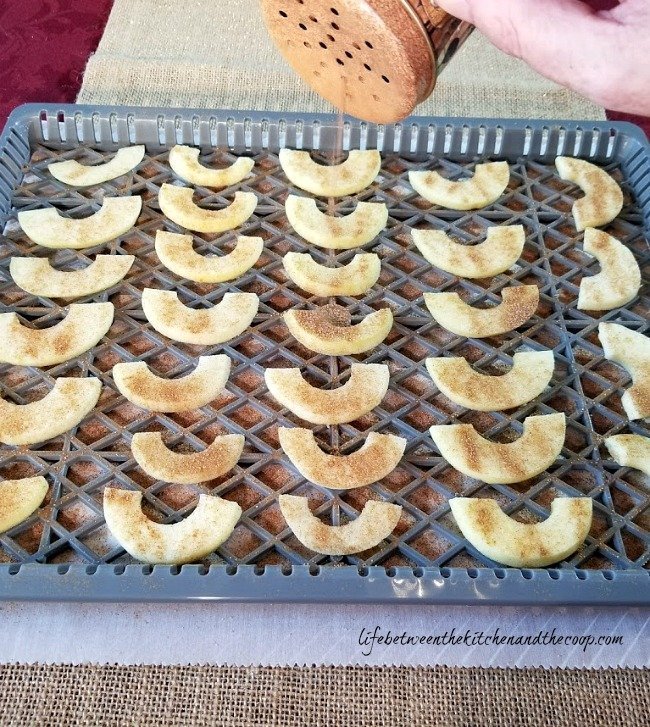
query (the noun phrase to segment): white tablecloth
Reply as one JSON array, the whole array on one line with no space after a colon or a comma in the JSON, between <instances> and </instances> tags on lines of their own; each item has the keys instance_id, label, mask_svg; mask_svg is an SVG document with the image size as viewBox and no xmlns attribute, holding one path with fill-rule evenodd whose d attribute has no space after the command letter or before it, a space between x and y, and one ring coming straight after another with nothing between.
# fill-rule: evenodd
<instances>
[{"instance_id":1,"label":"white tablecloth","mask_svg":"<svg viewBox=\"0 0 650 727\"><path fill-rule=\"evenodd\" d=\"M649 611L642 609L546 608L332 605L225 604L200 602L184 604L144 604L0 603L4 635L0 642L0 662L65 662L73 663L263 665L350 665L354 664L397 665L592 667L650 665ZM466 631L492 634L498 627L500 636L531 636L555 630L555 636L623 636L622 645L526 645L479 646L430 644L412 645L374 643L358 644L362 629L378 635L437 636L462 636Z\"/></svg>"}]
</instances>

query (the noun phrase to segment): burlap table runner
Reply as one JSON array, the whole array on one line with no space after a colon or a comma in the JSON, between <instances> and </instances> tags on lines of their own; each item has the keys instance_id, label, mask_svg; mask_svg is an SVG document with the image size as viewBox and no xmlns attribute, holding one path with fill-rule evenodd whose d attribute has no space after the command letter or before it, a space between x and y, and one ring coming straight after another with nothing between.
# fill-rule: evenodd
<instances>
[{"instance_id":1,"label":"burlap table runner","mask_svg":"<svg viewBox=\"0 0 650 727\"><path fill-rule=\"evenodd\" d=\"M417 669L322 667L309 670L293 668L188 667L44 666L0 666L4 727L23 727L27 725L137 725L141 727L168 725L247 727L263 725L338 727L414 727L425 724L452 727L505 724L509 727L556 727L560 725L602 727L645 725L650 699L646 672L639 670L523 670L443 668Z\"/></svg>"},{"instance_id":2,"label":"burlap table runner","mask_svg":"<svg viewBox=\"0 0 650 727\"><path fill-rule=\"evenodd\" d=\"M256 0L116 0L103 37L96 52L89 61L78 98L80 103L209 108L222 108L320 112L334 110L296 76L281 58L266 33ZM501 53L476 32L441 76L433 95L416 109L416 113L432 115L580 119L603 119L602 109L531 71L526 65Z\"/></svg>"}]
</instances>

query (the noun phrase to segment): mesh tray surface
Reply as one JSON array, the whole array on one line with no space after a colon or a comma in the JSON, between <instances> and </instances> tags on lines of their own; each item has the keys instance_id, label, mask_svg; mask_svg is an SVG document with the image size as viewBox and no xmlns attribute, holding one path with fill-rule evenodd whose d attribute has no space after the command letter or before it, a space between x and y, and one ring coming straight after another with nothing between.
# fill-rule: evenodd
<instances>
[{"instance_id":1,"label":"mesh tray surface","mask_svg":"<svg viewBox=\"0 0 650 727\"><path fill-rule=\"evenodd\" d=\"M104 388L96 410L72 431L38 446L0 449L0 474L4 479L44 474L51 486L44 509L0 537L0 563L33 564L127 565L133 562L109 535L101 514L103 488L113 484L143 491L145 513L162 522L176 522L192 511L198 491L236 500L245 512L232 537L202 565L251 566L277 566L285 573L300 565L367 572L371 566L420 576L428 570L505 573L467 544L454 523L447 501L457 494L495 498L506 512L528 523L546 518L553 497L589 495L594 501L593 527L583 547L556 570L630 570L646 576L650 552L650 498L642 473L614 464L602 444L603 438L623 431L648 435L646 422L628 422L620 398L631 379L624 369L604 359L596 333L599 321L616 321L642 333L647 331L648 298L642 293L626 309L591 315L575 308L581 276L597 273L599 264L583 251L569 211L580 190L557 177L550 155L510 154L511 176L507 192L492 206L470 213L431 208L408 184L407 171L434 167L453 179L469 176L479 154L426 154L426 148L385 150L377 182L357 196L317 203L331 213L350 213L357 200L386 202L390 217L385 231L364 250L378 253L383 267L379 282L365 297L337 299L353 313L353 321L380 307L391 307L396 322L385 343L364 356L320 356L300 346L289 334L280 314L291 307L312 308L327 302L299 290L285 275L281 257L288 251L309 251L318 262L340 265L349 262L356 251L324 251L309 245L291 231L282 207L287 194L296 192L281 170L273 142L236 150L255 157L254 177L220 192L198 187L195 200L214 210L231 203L235 190L254 191L260 200L254 216L241 228L225 235L194 235L197 252L218 254L232 249L237 233L262 236L265 249L255 268L230 284L208 285L177 278L160 263L153 248L156 229L184 232L161 214L156 197L162 183L176 181L167 163L168 149L175 141L202 142L162 131L135 172L88 190L71 190L47 173L47 164L68 158L94 164L111 156L117 140L52 138L51 129L74 128L69 117L36 116L31 120L29 157L12 192L12 203L0 249L0 303L16 311L25 323L43 328L64 316L65 302L30 296L12 283L7 266L12 255L47 255L56 267L71 269L87 265L97 253L134 254L137 259L124 281L107 292L77 301L110 300L117 310L112 328L97 347L75 360L46 369L0 366L1 395L21 404L41 398L58 376L99 376ZM427 431L432 424L465 422L495 441L509 441L520 434L525 416L565 411L568 430L562 455L548 472L518 486L489 486L458 473L439 456ZM539 398L512 412L481 413L457 407L436 390L423 365L427 356L463 356L485 374L506 371L514 352L554 349L556 366L552 383ZM300 366L309 382L325 388L343 383L353 362L387 363L391 372L391 387L381 406L355 422L334 427L308 425L277 404L265 388L265 367ZM409 441L403 461L386 479L370 487L335 494L305 481L280 451L276 428L291 425L311 426L324 451L349 453L362 445L370 431L399 434ZM223 346L203 347L173 343L148 326L140 308L140 293L144 287L178 290L181 300L194 308L214 304L228 291L254 292L260 296L259 314L247 332ZM165 415L141 410L119 395L110 370L117 362L143 360L160 376L180 376L192 370L198 356L225 352L234 362L226 392L210 405L194 411ZM303 547L286 526L277 505L278 494L307 495L318 517L337 525L356 517L369 498L402 504L404 513L393 535L372 551L345 557L318 556ZM88 250L51 252L29 242L16 223L16 211L51 206L75 218L97 211L104 196L141 194L144 207L135 228L114 242ZM411 228L438 228L470 243L481 241L490 225L521 224L527 233L523 256L510 271L487 280L461 280L427 265L409 238ZM133 432L162 431L169 446L191 452L227 432L246 434L245 452L236 468L223 478L195 487L154 481L141 471L129 453ZM496 304L504 286L533 283L541 290L537 314L516 331L490 339L470 340L455 336L433 322L422 301L426 291L455 291L473 305ZM649 255L643 227L643 212L615 144L609 144L609 158L599 161L623 186L626 207L606 230L631 248L647 280ZM202 144L202 163L222 165L234 162L236 143ZM329 163L343 157L330 149L321 156Z\"/></svg>"}]
</instances>

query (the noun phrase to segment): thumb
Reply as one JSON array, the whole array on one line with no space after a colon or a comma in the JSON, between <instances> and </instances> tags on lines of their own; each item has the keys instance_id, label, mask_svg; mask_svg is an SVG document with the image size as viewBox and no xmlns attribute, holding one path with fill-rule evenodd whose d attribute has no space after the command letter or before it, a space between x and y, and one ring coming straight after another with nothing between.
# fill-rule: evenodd
<instances>
[{"instance_id":1,"label":"thumb","mask_svg":"<svg viewBox=\"0 0 650 727\"><path fill-rule=\"evenodd\" d=\"M608 66L602 46L603 34L611 34L614 24L604 19L579 0L437 0L437 4L452 15L473 24L504 52L522 59L541 74L555 81L592 97L597 97L599 79L608 76Z\"/></svg>"}]
</instances>

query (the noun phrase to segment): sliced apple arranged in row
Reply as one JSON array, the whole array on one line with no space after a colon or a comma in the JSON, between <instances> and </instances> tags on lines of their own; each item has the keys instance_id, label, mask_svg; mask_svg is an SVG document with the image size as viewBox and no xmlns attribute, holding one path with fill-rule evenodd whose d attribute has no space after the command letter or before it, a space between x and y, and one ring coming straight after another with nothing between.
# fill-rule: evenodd
<instances>
[{"instance_id":1,"label":"sliced apple arranged in row","mask_svg":"<svg viewBox=\"0 0 650 727\"><path fill-rule=\"evenodd\" d=\"M34 242L45 247L58 249L63 248L82 249L97 246L123 235L134 226L140 213L142 205L142 198L138 195L127 197L113 197L105 198L99 211L87 217L80 219L64 217L54 208L22 211L18 213L18 221L25 234Z\"/></svg>"},{"instance_id":2,"label":"sliced apple arranged in row","mask_svg":"<svg viewBox=\"0 0 650 727\"><path fill-rule=\"evenodd\" d=\"M361 246L373 240L385 228L388 218L388 210L384 203L373 203L359 202L352 213L338 217L327 214L319 210L314 199L289 195L285 203L285 212L288 220L295 232L309 242L323 248L343 250Z\"/></svg>"},{"instance_id":3,"label":"sliced apple arranged in row","mask_svg":"<svg viewBox=\"0 0 650 727\"><path fill-rule=\"evenodd\" d=\"M142 492L107 487L104 491L103 504L104 518L109 529L118 542L130 555L143 562L157 564L181 564L201 559L218 548L231 534L241 515L241 507L235 502L204 494L199 495L197 506L191 515L179 522L171 524L157 523L146 517L141 508Z\"/></svg>"},{"instance_id":4,"label":"sliced apple arranged in row","mask_svg":"<svg viewBox=\"0 0 650 727\"><path fill-rule=\"evenodd\" d=\"M211 444L202 450L189 453L175 452L165 445L160 432L141 432L133 435L131 446L133 456L141 468L150 476L158 480L183 484L195 484L212 480L225 474L235 467L241 455L245 442L244 435L232 434L217 436Z\"/></svg>"},{"instance_id":5,"label":"sliced apple arranged in row","mask_svg":"<svg viewBox=\"0 0 650 727\"><path fill-rule=\"evenodd\" d=\"M550 381L554 370L554 355L552 351L520 352L514 354L512 369L503 375L490 376L475 371L463 357L433 357L426 359L426 367L436 386L445 396L455 403L475 411L495 411L511 409L526 404L542 393Z\"/></svg>"},{"instance_id":6,"label":"sliced apple arranged in row","mask_svg":"<svg viewBox=\"0 0 650 727\"><path fill-rule=\"evenodd\" d=\"M43 476L34 477L0 481L0 533L4 533L24 521L38 509L47 495L49 485Z\"/></svg>"},{"instance_id":7,"label":"sliced apple arranged in row","mask_svg":"<svg viewBox=\"0 0 650 727\"><path fill-rule=\"evenodd\" d=\"M598 333L603 349L605 357L623 366L632 377L633 385L626 390L621 397L621 401L624 411L631 420L644 418L650 416L650 338L641 333L629 329L619 324L611 323L600 323Z\"/></svg>"},{"instance_id":8,"label":"sliced apple arranged in row","mask_svg":"<svg viewBox=\"0 0 650 727\"><path fill-rule=\"evenodd\" d=\"M509 166L506 161L476 164L472 178L453 181L445 178L435 171L409 171L409 181L414 190L429 202L449 209L465 211L482 208L498 200L505 190L509 182L510 174Z\"/></svg>"},{"instance_id":9,"label":"sliced apple arranged in row","mask_svg":"<svg viewBox=\"0 0 650 727\"><path fill-rule=\"evenodd\" d=\"M606 171L591 163L580 159L560 156L556 158L555 163L561 179L575 183L586 195L578 200L573 204L572 210L577 230L581 231L588 227L600 227L614 220L623 207L624 199L621 189L615 181Z\"/></svg>"},{"instance_id":10,"label":"sliced apple arranged in row","mask_svg":"<svg viewBox=\"0 0 650 727\"><path fill-rule=\"evenodd\" d=\"M351 325L351 316L348 310L336 304L329 304L314 310L289 310L284 313L284 320L291 334L304 346L318 353L332 355L352 355L362 353L376 347L387 337L393 325L393 315L389 308L384 308L369 314L357 324Z\"/></svg>"},{"instance_id":11,"label":"sliced apple arranged in row","mask_svg":"<svg viewBox=\"0 0 650 727\"><path fill-rule=\"evenodd\" d=\"M158 200L162 213L173 222L186 229L203 233L219 233L236 228L249 219L254 212L257 205L257 197L253 192L235 192L234 201L222 209L213 210L200 207L193 201L194 189L165 183L161 186L158 196Z\"/></svg>"},{"instance_id":12,"label":"sliced apple arranged in row","mask_svg":"<svg viewBox=\"0 0 650 727\"><path fill-rule=\"evenodd\" d=\"M265 372L265 381L270 392L277 401L302 419L311 423L331 425L351 422L366 414L379 405L387 392L389 384L389 367L383 364L362 364L356 363L351 366L349 379L345 384L335 389L320 389L306 382L298 368L268 368Z\"/></svg>"},{"instance_id":13,"label":"sliced apple arranged in row","mask_svg":"<svg viewBox=\"0 0 650 727\"><path fill-rule=\"evenodd\" d=\"M97 185L128 173L140 164L144 158L145 150L145 145L136 145L120 148L112 159L107 162L94 165L81 164L76 160L68 160L61 162L56 162L48 165L48 170L55 178L64 183L76 187L85 187Z\"/></svg>"},{"instance_id":14,"label":"sliced apple arranged in row","mask_svg":"<svg viewBox=\"0 0 650 727\"><path fill-rule=\"evenodd\" d=\"M537 523L523 523L515 520L503 512L496 501L486 498L474 498L455 497L449 500L452 513L462 534L480 553L497 562L516 568L541 568L563 560L580 548L589 532L592 520L592 499L587 497L556 497L551 504L551 514L545 521Z\"/></svg>"},{"instance_id":15,"label":"sliced apple arranged in row","mask_svg":"<svg viewBox=\"0 0 650 727\"><path fill-rule=\"evenodd\" d=\"M432 316L442 327L457 335L472 338L484 338L498 335L511 331L526 322L535 312L539 303L539 288L535 285L523 285L504 288L502 292L502 301L498 306L487 308L476 308L464 302L456 292L424 293L424 301Z\"/></svg>"},{"instance_id":16,"label":"sliced apple arranged in row","mask_svg":"<svg viewBox=\"0 0 650 727\"><path fill-rule=\"evenodd\" d=\"M211 188L224 188L238 183L247 177L254 167L254 159L246 157L240 157L230 166L220 169L204 166L199 161L200 149L182 145L176 145L169 151L169 165L176 175L184 181L195 186L199 186Z\"/></svg>"},{"instance_id":17,"label":"sliced apple arranged in row","mask_svg":"<svg viewBox=\"0 0 650 727\"><path fill-rule=\"evenodd\" d=\"M64 433L78 424L95 407L101 392L101 381L94 377L83 378L69 377L61 377L56 380L53 388L42 399L26 404L15 404L5 399L0 399L0 442L11 445L29 445L45 441Z\"/></svg>"},{"instance_id":18,"label":"sliced apple arranged in row","mask_svg":"<svg viewBox=\"0 0 650 727\"><path fill-rule=\"evenodd\" d=\"M337 490L344 490L367 486L384 478L397 467L403 455L407 443L405 439L391 434L385 435L371 432L360 449L348 455L328 455L320 449L312 431L308 429L279 427L278 434L280 444L284 452L305 479L318 485Z\"/></svg>"},{"instance_id":19,"label":"sliced apple arranged in row","mask_svg":"<svg viewBox=\"0 0 650 727\"><path fill-rule=\"evenodd\" d=\"M459 277L474 279L492 277L512 267L522 255L525 239L524 227L520 225L488 228L486 241L475 245L465 245L455 242L444 231L416 229L411 233L414 243L428 262L438 268Z\"/></svg>"},{"instance_id":20,"label":"sliced apple arranged in row","mask_svg":"<svg viewBox=\"0 0 650 727\"><path fill-rule=\"evenodd\" d=\"M51 298L60 298L71 299L88 296L112 287L120 282L129 271L136 258L131 255L97 255L94 261L84 269L69 271L61 271L53 268L47 258L31 257L12 257L10 263L10 273L15 283L24 290L34 295Z\"/></svg>"},{"instance_id":21,"label":"sliced apple arranged in row","mask_svg":"<svg viewBox=\"0 0 650 727\"><path fill-rule=\"evenodd\" d=\"M555 462L563 447L566 429L566 418L564 412L527 417L524 422L522 435L514 441L506 444L492 442L480 435L471 424L435 425L430 428L430 434L442 457L457 470L468 476L490 484L511 484L528 480L544 471Z\"/></svg>"},{"instance_id":22,"label":"sliced apple arranged in row","mask_svg":"<svg viewBox=\"0 0 650 727\"><path fill-rule=\"evenodd\" d=\"M71 304L67 314L62 321L48 328L40 329L30 328L22 324L16 313L0 313L0 361L16 365L46 367L69 360L86 352L98 343L109 330L113 322L114 306L111 302Z\"/></svg>"},{"instance_id":23,"label":"sliced apple arranged in row","mask_svg":"<svg viewBox=\"0 0 650 727\"><path fill-rule=\"evenodd\" d=\"M379 152L375 150L351 150L346 160L340 164L326 166L315 162L307 151L280 149L279 160L283 170L290 182L301 189L317 196L326 197L339 197L356 194L369 186L375 179L380 171L381 159Z\"/></svg>"},{"instance_id":24,"label":"sliced apple arranged in row","mask_svg":"<svg viewBox=\"0 0 650 727\"><path fill-rule=\"evenodd\" d=\"M120 393L137 406L156 412L180 412L195 409L205 405L217 398L227 384L231 362L227 355L200 356L198 364L191 373L176 379L162 378L152 373L144 361L115 364L112 371L113 378Z\"/></svg>"},{"instance_id":25,"label":"sliced apple arranged in row","mask_svg":"<svg viewBox=\"0 0 650 727\"><path fill-rule=\"evenodd\" d=\"M599 274L581 278L577 307L581 310L609 310L624 306L635 298L641 286L641 271L630 249L610 235L593 228L586 228L584 236L584 251L596 257L601 267Z\"/></svg>"},{"instance_id":26,"label":"sliced apple arranged in row","mask_svg":"<svg viewBox=\"0 0 650 727\"><path fill-rule=\"evenodd\" d=\"M291 280L302 289L314 295L322 297L347 296L356 296L365 294L378 280L381 272L381 263L377 254L359 253L346 265L336 268L327 267L318 263L307 253L288 252L284 255L283 260L284 269Z\"/></svg>"},{"instance_id":27,"label":"sliced apple arranged in row","mask_svg":"<svg viewBox=\"0 0 650 727\"><path fill-rule=\"evenodd\" d=\"M239 236L233 251L221 256L210 255L206 256L195 252L193 248L193 240L191 235L182 235L158 230L156 234L155 249L160 260L169 270L183 278L202 283L217 283L234 280L253 267L263 252L263 239L258 237Z\"/></svg>"},{"instance_id":28,"label":"sliced apple arranged in row","mask_svg":"<svg viewBox=\"0 0 650 727\"><path fill-rule=\"evenodd\" d=\"M147 319L154 329L173 340L184 343L200 345L213 345L227 341L241 334L249 327L258 311L259 299L255 293L225 293L221 302L208 309L193 309L183 304L175 291L170 291L145 288L142 293L142 308Z\"/></svg>"}]
</instances>

